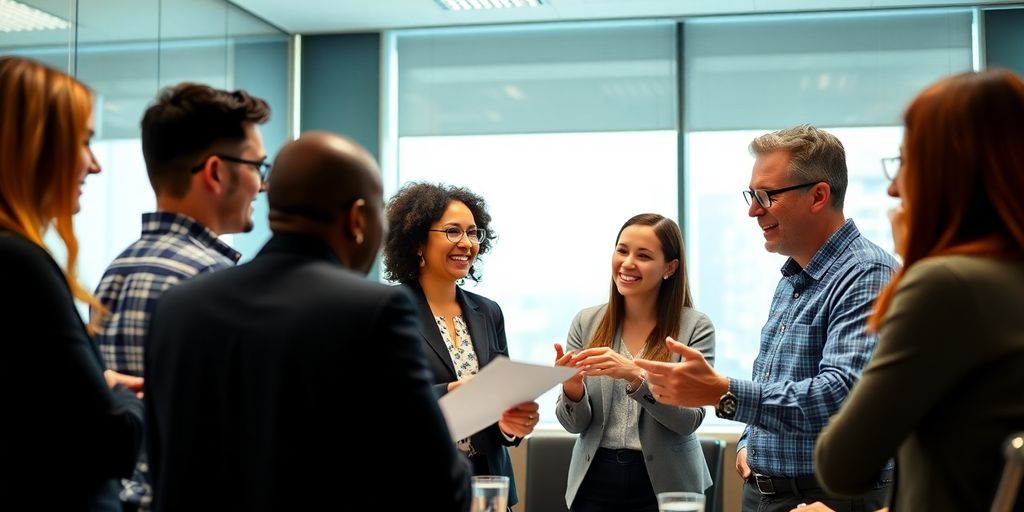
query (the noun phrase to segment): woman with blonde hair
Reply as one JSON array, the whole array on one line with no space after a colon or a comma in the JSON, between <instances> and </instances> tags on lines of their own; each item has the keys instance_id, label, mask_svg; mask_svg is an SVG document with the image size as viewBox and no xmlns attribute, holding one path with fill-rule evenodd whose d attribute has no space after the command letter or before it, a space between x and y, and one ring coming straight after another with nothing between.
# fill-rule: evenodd
<instances>
[{"instance_id":1,"label":"woman with blonde hair","mask_svg":"<svg viewBox=\"0 0 1024 512\"><path fill-rule=\"evenodd\" d=\"M900 169L888 192L902 200L903 214L895 217L904 266L879 297L870 324L880 334L877 350L845 404L817 440L815 463L819 480L830 492L852 495L869 488L886 459L896 456L896 482L890 502L892 509L942 511L989 510L1003 463L1001 448L1004 438L1024 425L1024 256L1024 81L1007 71L956 74L927 88L914 99L904 115L905 129ZM1018 500L1017 510L1024 509L1024 500Z\"/></svg>"},{"instance_id":2,"label":"woman with blonde hair","mask_svg":"<svg viewBox=\"0 0 1024 512\"><path fill-rule=\"evenodd\" d=\"M22 57L0 57L0 206L0 285L5 297L0 311L5 353L0 364L0 387L5 411L0 444L0 503L13 508L29 507L56 510L120 510L114 478L130 475L142 439L142 407L132 391L119 385L109 386L104 374L102 360L75 305L75 299L92 306L99 304L76 280L75 265L79 249L71 219L80 208L79 198L86 176L100 172L89 145L92 134L92 94L82 83L67 75ZM62 269L42 242L45 232L52 227L66 248L66 260Z\"/></svg>"}]
</instances>

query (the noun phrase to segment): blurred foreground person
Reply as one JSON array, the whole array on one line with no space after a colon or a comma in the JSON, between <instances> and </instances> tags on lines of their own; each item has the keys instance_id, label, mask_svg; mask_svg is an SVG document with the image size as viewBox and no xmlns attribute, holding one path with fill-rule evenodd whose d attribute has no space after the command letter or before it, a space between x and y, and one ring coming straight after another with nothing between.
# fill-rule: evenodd
<instances>
[{"instance_id":1,"label":"blurred foreground person","mask_svg":"<svg viewBox=\"0 0 1024 512\"><path fill-rule=\"evenodd\" d=\"M101 171L91 151L93 95L82 83L63 73L20 57L1 57L0 62L0 212L0 287L5 297L0 308L5 354L0 360L0 386L5 413L0 432L0 502L5 510L119 511L116 478L130 476L142 439L142 404L130 390L105 377L103 361L76 308L75 300L98 307L98 303L75 278L78 245L71 219L80 209L79 199L86 177ZM43 243L44 233L52 227L66 248L65 267L59 266Z\"/></svg>"},{"instance_id":2,"label":"blurred foreground person","mask_svg":"<svg viewBox=\"0 0 1024 512\"><path fill-rule=\"evenodd\" d=\"M350 497L381 486L382 480L403 474L399 494L373 497L382 510L416 507L459 512L469 509L469 467L458 455L429 385L431 377L421 348L413 304L404 289L386 286L366 279L384 236L382 188L377 164L365 149L345 137L314 131L285 146L275 162L269 185L270 226L275 234L251 263L194 278L168 290L157 306L146 347L146 415L156 511L195 510L333 510ZM364 435L354 438L344 434L361 430L370 435L384 424L407 426L415 444ZM397 392L380 395L382 381ZM358 457L370 447L372 457Z\"/></svg>"},{"instance_id":3,"label":"blurred foreground person","mask_svg":"<svg viewBox=\"0 0 1024 512\"><path fill-rule=\"evenodd\" d=\"M963 511L989 510L1003 465L1003 441L1024 425L1024 281L1024 133L1024 81L1005 70L953 75L925 89L907 108L900 169L888 192L902 199L903 214L894 217L894 232L906 237L898 242L905 265L879 299L870 324L879 332L878 348L849 398L818 439L815 462L822 485L837 494L859 493L870 485L874 469L895 454L897 477L890 503L893 510ZM1017 510L1024 510L1024 500L1018 499Z\"/></svg>"}]
</instances>

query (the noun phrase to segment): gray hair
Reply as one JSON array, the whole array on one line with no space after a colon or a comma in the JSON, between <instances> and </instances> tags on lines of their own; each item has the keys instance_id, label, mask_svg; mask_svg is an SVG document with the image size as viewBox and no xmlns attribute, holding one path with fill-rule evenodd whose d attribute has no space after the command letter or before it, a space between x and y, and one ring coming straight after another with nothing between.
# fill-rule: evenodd
<instances>
[{"instance_id":1,"label":"gray hair","mask_svg":"<svg viewBox=\"0 0 1024 512\"><path fill-rule=\"evenodd\" d=\"M848 180L848 172L843 144L834 135L810 125L806 124L765 134L754 139L749 146L750 153L756 157L778 151L786 151L790 154L789 176L799 183L822 181L828 184L831 190L831 204L837 210L842 211Z\"/></svg>"}]
</instances>

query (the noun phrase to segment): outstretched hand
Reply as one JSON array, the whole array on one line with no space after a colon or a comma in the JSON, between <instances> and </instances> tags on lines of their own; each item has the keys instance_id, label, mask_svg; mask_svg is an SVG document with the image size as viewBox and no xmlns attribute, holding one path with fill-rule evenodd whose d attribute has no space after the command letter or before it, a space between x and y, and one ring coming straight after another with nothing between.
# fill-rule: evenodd
<instances>
[{"instance_id":1,"label":"outstretched hand","mask_svg":"<svg viewBox=\"0 0 1024 512\"><path fill-rule=\"evenodd\" d=\"M563 382L563 393L574 402L578 402L582 397L584 393L583 379L585 374L579 370L576 374ZM556 353L555 366L568 367L573 367L572 360L576 354L574 351L565 352L560 343L554 343L554 348Z\"/></svg>"},{"instance_id":2,"label":"outstretched hand","mask_svg":"<svg viewBox=\"0 0 1024 512\"><path fill-rule=\"evenodd\" d=\"M666 404L689 407L698 407L717 404L722 395L728 391L729 385L728 379L714 371L700 352L670 337L666 337L666 344L670 350L681 355L682 362L658 362L640 359L634 360L635 364L646 371L649 388L658 401Z\"/></svg>"},{"instance_id":3,"label":"outstretched hand","mask_svg":"<svg viewBox=\"0 0 1024 512\"><path fill-rule=\"evenodd\" d=\"M574 351L565 352L561 344L559 343L553 343L556 354L556 357L554 362L554 366L565 367L574 367L571 363L576 354ZM564 384L581 384L583 380L584 375L582 371L580 371L562 383Z\"/></svg>"},{"instance_id":4,"label":"outstretched hand","mask_svg":"<svg viewBox=\"0 0 1024 512\"><path fill-rule=\"evenodd\" d=\"M634 362L609 347L605 346L585 349L576 354L572 359L570 365L581 368L585 375L598 377L605 376L614 378L631 380L637 377L640 373Z\"/></svg>"}]
</instances>

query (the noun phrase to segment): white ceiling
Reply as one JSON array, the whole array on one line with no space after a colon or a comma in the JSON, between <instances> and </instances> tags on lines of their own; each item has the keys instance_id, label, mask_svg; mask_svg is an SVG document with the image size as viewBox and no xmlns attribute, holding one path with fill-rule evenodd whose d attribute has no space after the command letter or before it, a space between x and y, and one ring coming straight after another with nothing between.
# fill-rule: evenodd
<instances>
[{"instance_id":1,"label":"white ceiling","mask_svg":"<svg viewBox=\"0 0 1024 512\"><path fill-rule=\"evenodd\" d=\"M544 0L546 5L538 8L517 8L480 11L446 11L434 0L229 0L288 32L300 34L373 31L383 29L513 23L615 19L681 17L732 14L874 9L932 6L964 6L1021 3L1007 0L986 1L982 0Z\"/></svg>"}]
</instances>

